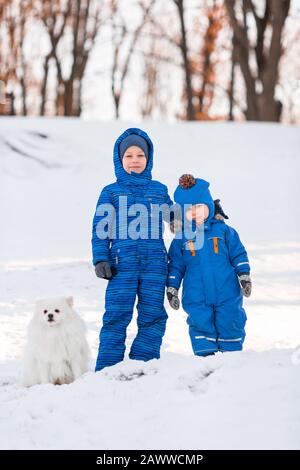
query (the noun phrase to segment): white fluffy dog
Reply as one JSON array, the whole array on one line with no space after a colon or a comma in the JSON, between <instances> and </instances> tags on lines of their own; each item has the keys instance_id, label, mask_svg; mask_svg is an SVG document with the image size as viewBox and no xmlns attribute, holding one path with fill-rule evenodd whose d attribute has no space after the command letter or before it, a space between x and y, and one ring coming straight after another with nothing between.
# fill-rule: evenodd
<instances>
[{"instance_id":1,"label":"white fluffy dog","mask_svg":"<svg viewBox=\"0 0 300 470\"><path fill-rule=\"evenodd\" d=\"M52 299L45 299L37 301L34 314L28 328L28 340L24 356L24 361L23 378L22 382L24 386L30 386L43 383L51 383L57 385L70 383L88 370L89 353L89 349L85 334L86 330L84 322L73 309L73 297L61 297Z\"/></svg>"}]
</instances>

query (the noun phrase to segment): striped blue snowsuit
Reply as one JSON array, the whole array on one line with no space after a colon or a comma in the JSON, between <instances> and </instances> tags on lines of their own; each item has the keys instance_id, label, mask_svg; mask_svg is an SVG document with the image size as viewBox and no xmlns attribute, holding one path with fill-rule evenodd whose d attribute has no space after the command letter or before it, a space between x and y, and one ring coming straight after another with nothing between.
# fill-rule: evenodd
<instances>
[{"instance_id":1,"label":"striped blue snowsuit","mask_svg":"<svg viewBox=\"0 0 300 470\"><path fill-rule=\"evenodd\" d=\"M92 239L93 261L94 266L101 261L109 261L114 274L107 287L105 301L105 312L103 318L103 325L99 335L100 342L96 366L96 372L123 360L125 351L126 329L132 318L135 300L138 299L137 307L138 313L138 332L132 344L129 357L133 359L146 361L151 359L160 357L160 349L167 319L167 314L164 307L164 295L167 273L167 254L163 240L163 218L160 214L158 224L151 226L153 204L163 204L172 205L166 186L157 181L151 180L151 173L153 162L153 145L147 134L140 129L132 128L125 131L117 140L114 147L113 157L117 181L107 186L102 190L97 204L97 208L102 204L112 204L115 210L115 233L113 237L110 232L105 239L100 239L97 234L97 226L104 216L95 214L93 221L93 234ZM149 153L146 169L140 174L134 173L128 174L123 168L119 153L119 144L128 134L137 133L147 140L149 147ZM134 204L143 204L147 209L147 213L142 216L145 223L140 233L140 238L134 239L127 235L129 226L135 223L138 213L130 212L130 208ZM123 216L126 203L128 208L127 218Z\"/></svg>"}]
</instances>

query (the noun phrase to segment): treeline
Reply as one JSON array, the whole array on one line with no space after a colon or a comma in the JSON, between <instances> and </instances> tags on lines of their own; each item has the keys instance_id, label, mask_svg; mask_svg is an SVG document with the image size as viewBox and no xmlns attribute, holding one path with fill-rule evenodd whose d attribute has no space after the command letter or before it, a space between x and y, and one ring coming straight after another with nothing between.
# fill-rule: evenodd
<instances>
[{"instance_id":1,"label":"treeline","mask_svg":"<svg viewBox=\"0 0 300 470\"><path fill-rule=\"evenodd\" d=\"M116 117L126 118L126 112L122 113L122 102L127 91L126 84L130 79L135 83L138 111L142 118L170 116L170 103L177 99L180 110L173 117L184 120L230 120L241 119L261 121L280 121L284 110L290 123L297 119L294 107L294 95L300 82L300 77L287 78L288 87L283 85L282 60L289 53L289 64L295 61L295 71L299 70L299 56L294 42L299 40L299 32L292 21L288 25L292 0L59 0L0 0L0 81L5 84L6 99L0 105L1 114L53 116L80 116L86 104L83 91L89 68L96 64L100 68L95 85L111 95ZM295 49L294 55L287 50L288 40ZM177 81L174 95L174 76ZM106 76L105 89L102 75Z\"/></svg>"}]
</instances>

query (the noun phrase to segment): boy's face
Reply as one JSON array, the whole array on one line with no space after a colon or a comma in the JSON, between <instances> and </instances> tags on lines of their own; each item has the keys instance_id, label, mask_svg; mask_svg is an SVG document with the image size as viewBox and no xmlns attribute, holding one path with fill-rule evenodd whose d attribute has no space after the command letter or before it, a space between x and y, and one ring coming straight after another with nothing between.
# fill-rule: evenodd
<instances>
[{"instance_id":1,"label":"boy's face","mask_svg":"<svg viewBox=\"0 0 300 470\"><path fill-rule=\"evenodd\" d=\"M189 221L195 220L197 226L200 226L207 218L209 214L209 210L207 205L203 204L198 204L191 206L186 212L186 216Z\"/></svg>"},{"instance_id":2,"label":"boy's face","mask_svg":"<svg viewBox=\"0 0 300 470\"><path fill-rule=\"evenodd\" d=\"M128 173L134 172L138 173L142 173L146 167L147 163L147 159L143 150L140 148L136 146L130 146L126 151L123 157L122 162L124 170Z\"/></svg>"}]
</instances>

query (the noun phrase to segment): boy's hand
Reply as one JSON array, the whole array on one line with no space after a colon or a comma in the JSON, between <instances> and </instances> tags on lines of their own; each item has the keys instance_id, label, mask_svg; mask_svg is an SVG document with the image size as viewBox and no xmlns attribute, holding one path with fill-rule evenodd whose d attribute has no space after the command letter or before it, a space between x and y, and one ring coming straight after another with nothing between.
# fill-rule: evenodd
<instances>
[{"instance_id":1,"label":"boy's hand","mask_svg":"<svg viewBox=\"0 0 300 470\"><path fill-rule=\"evenodd\" d=\"M176 288L172 287L168 287L166 293L167 291L167 297L170 305L173 309L178 310L180 305L180 302L178 296L178 291Z\"/></svg>"},{"instance_id":2,"label":"boy's hand","mask_svg":"<svg viewBox=\"0 0 300 470\"><path fill-rule=\"evenodd\" d=\"M95 272L97 276L97 277L109 280L112 278L112 273L111 268L109 263L105 261L104 261L97 263L95 266Z\"/></svg>"},{"instance_id":3,"label":"boy's hand","mask_svg":"<svg viewBox=\"0 0 300 470\"><path fill-rule=\"evenodd\" d=\"M250 297L252 288L252 285L250 275L247 273L242 273L238 275L242 289L243 295L246 297Z\"/></svg>"},{"instance_id":4,"label":"boy's hand","mask_svg":"<svg viewBox=\"0 0 300 470\"><path fill-rule=\"evenodd\" d=\"M220 203L220 199L216 199L215 201L214 199L215 211L215 216L214 214L215 219L222 220L230 218L224 213L224 212L222 207Z\"/></svg>"}]
</instances>

